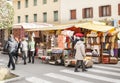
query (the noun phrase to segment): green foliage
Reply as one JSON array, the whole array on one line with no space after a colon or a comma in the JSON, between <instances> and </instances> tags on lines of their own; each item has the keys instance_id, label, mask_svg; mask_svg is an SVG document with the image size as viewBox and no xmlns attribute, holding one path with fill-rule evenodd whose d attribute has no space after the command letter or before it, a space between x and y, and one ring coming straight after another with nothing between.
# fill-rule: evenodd
<instances>
[{"instance_id":1,"label":"green foliage","mask_svg":"<svg viewBox=\"0 0 120 83\"><path fill-rule=\"evenodd\" d=\"M4 28L11 29L13 24L13 21L14 17L13 19L14 15L14 12L13 7L10 3L5 0L0 0L0 28Z\"/></svg>"}]
</instances>

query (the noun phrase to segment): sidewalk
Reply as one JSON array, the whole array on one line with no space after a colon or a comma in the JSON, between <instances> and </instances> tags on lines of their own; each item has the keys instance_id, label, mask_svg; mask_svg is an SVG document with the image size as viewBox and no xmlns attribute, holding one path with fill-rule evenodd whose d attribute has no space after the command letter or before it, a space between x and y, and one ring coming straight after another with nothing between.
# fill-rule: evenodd
<instances>
[{"instance_id":1,"label":"sidewalk","mask_svg":"<svg viewBox=\"0 0 120 83\"><path fill-rule=\"evenodd\" d=\"M21 76L17 74L21 73L15 70L15 71L10 70L11 72L12 73L19 76L20 77L17 77L3 81L0 81L0 83L31 83L27 81L26 81L24 76L25 75ZM8 55L6 54L2 54L2 51L0 51L0 66L4 66L7 67L8 59ZM19 61L19 63L22 63L22 61ZM16 64L16 66L17 66L17 65Z\"/></svg>"},{"instance_id":2,"label":"sidewalk","mask_svg":"<svg viewBox=\"0 0 120 83\"><path fill-rule=\"evenodd\" d=\"M28 63L25 65L24 66L22 58L19 58L19 61L17 65L16 63L16 69L15 70L11 70L11 68L9 68L11 72L12 73L17 75L20 76L12 79L11 79L3 81L0 81L0 83L32 83L29 81L27 81L27 78L35 77L40 78L42 82L39 83L48 83L43 79L46 79L46 77L43 75L49 72L56 72L60 69L65 67L63 66L64 67L60 66L58 66L42 63L41 60L39 58L35 58L35 63L34 64L30 63ZM8 59L9 59L7 54L2 54L0 50L0 62L1 64L0 65L4 65L6 68L8 63ZM52 79L48 78L47 79L51 80Z\"/></svg>"}]
</instances>

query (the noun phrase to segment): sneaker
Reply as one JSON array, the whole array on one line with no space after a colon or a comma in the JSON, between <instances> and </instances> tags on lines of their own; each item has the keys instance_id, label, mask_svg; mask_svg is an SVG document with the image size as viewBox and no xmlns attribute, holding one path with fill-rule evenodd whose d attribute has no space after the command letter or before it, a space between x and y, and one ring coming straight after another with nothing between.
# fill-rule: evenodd
<instances>
[{"instance_id":1,"label":"sneaker","mask_svg":"<svg viewBox=\"0 0 120 83\"><path fill-rule=\"evenodd\" d=\"M9 68L11 67L7 65L8 69Z\"/></svg>"},{"instance_id":2,"label":"sneaker","mask_svg":"<svg viewBox=\"0 0 120 83\"><path fill-rule=\"evenodd\" d=\"M15 70L15 68L10 69L13 70Z\"/></svg>"},{"instance_id":3,"label":"sneaker","mask_svg":"<svg viewBox=\"0 0 120 83\"><path fill-rule=\"evenodd\" d=\"M28 63L31 63L31 61L28 61Z\"/></svg>"},{"instance_id":4,"label":"sneaker","mask_svg":"<svg viewBox=\"0 0 120 83\"><path fill-rule=\"evenodd\" d=\"M82 72L87 72L86 68L85 70L82 70Z\"/></svg>"},{"instance_id":5,"label":"sneaker","mask_svg":"<svg viewBox=\"0 0 120 83\"><path fill-rule=\"evenodd\" d=\"M75 70L73 71L75 72L79 72L81 71Z\"/></svg>"},{"instance_id":6,"label":"sneaker","mask_svg":"<svg viewBox=\"0 0 120 83\"><path fill-rule=\"evenodd\" d=\"M24 65L26 65L26 62L24 62Z\"/></svg>"},{"instance_id":7,"label":"sneaker","mask_svg":"<svg viewBox=\"0 0 120 83\"><path fill-rule=\"evenodd\" d=\"M34 62L31 63L34 64Z\"/></svg>"}]
</instances>

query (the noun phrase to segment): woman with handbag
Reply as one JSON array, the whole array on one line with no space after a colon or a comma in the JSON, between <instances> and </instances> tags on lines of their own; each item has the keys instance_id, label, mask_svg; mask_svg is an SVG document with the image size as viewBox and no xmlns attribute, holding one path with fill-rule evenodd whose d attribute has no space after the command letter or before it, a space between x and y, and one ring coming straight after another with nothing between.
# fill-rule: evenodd
<instances>
[{"instance_id":1,"label":"woman with handbag","mask_svg":"<svg viewBox=\"0 0 120 83\"><path fill-rule=\"evenodd\" d=\"M78 40L74 47L75 51L76 49L75 58L77 61L76 63L74 72L79 72L78 69L79 66L82 66L82 72L87 71L85 68L85 64L83 60L86 55L85 52L85 46L83 40L84 39L79 39L79 42Z\"/></svg>"}]
</instances>

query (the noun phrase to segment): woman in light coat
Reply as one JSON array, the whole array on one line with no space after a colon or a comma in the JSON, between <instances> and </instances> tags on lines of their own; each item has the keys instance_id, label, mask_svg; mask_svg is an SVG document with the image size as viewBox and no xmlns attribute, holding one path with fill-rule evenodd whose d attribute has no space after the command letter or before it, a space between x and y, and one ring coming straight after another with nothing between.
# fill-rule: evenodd
<instances>
[{"instance_id":1,"label":"woman in light coat","mask_svg":"<svg viewBox=\"0 0 120 83\"><path fill-rule=\"evenodd\" d=\"M22 56L24 61L24 65L26 65L27 54L28 50L28 44L25 37L24 39L23 37L21 44L21 46L20 46L22 50Z\"/></svg>"},{"instance_id":2,"label":"woman in light coat","mask_svg":"<svg viewBox=\"0 0 120 83\"><path fill-rule=\"evenodd\" d=\"M75 67L75 72L79 72L78 69L79 66L82 66L82 71L86 71L84 62L83 61L85 55L86 57L85 50L85 46L83 41L82 40L81 38L75 45L74 48L76 50L75 57L76 61L77 60Z\"/></svg>"}]
</instances>

